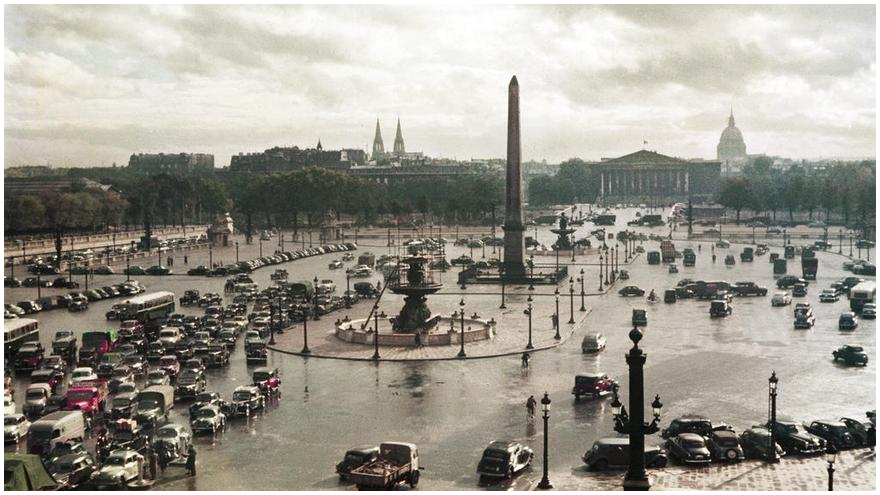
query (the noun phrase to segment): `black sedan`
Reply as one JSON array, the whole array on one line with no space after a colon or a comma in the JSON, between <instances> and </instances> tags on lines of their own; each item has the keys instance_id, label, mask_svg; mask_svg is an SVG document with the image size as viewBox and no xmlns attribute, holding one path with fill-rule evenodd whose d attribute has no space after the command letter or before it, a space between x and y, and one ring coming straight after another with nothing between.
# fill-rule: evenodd
<instances>
[{"instance_id":1,"label":"black sedan","mask_svg":"<svg viewBox=\"0 0 880 495\"><path fill-rule=\"evenodd\" d=\"M740 436L740 444L743 450L745 457L751 459L769 459L769 453L770 431L766 428L757 426L743 432ZM778 442L775 445L777 458L784 456L785 452Z\"/></svg>"},{"instance_id":2,"label":"black sedan","mask_svg":"<svg viewBox=\"0 0 880 495\"><path fill-rule=\"evenodd\" d=\"M795 422L777 420L774 432L776 440L788 454L808 455L821 454L825 452L825 440L811 433Z\"/></svg>"},{"instance_id":3,"label":"black sedan","mask_svg":"<svg viewBox=\"0 0 880 495\"><path fill-rule=\"evenodd\" d=\"M847 417L839 419L841 423L845 424L853 438L854 438L859 446L868 447L873 447L875 442L875 436L876 434L874 425L869 422L864 422L851 418L845 418Z\"/></svg>"},{"instance_id":4,"label":"black sedan","mask_svg":"<svg viewBox=\"0 0 880 495\"><path fill-rule=\"evenodd\" d=\"M715 430L708 438L707 446L711 453L713 459L717 461L734 462L738 462L744 458L744 453L741 447L737 436L735 432L731 430Z\"/></svg>"},{"instance_id":5,"label":"black sedan","mask_svg":"<svg viewBox=\"0 0 880 495\"><path fill-rule=\"evenodd\" d=\"M707 447L703 437L694 433L682 433L666 441L666 448L668 455L683 464L709 464L711 461L711 454Z\"/></svg>"},{"instance_id":6,"label":"black sedan","mask_svg":"<svg viewBox=\"0 0 880 495\"><path fill-rule=\"evenodd\" d=\"M832 352L832 354L835 362L841 360L848 365L858 365L867 366L868 358L862 347L854 345L845 345Z\"/></svg>"},{"instance_id":7,"label":"black sedan","mask_svg":"<svg viewBox=\"0 0 880 495\"><path fill-rule=\"evenodd\" d=\"M189 415L191 420L195 418L195 414L199 411L198 410L205 406L211 405L223 408L226 406L226 401L221 397L219 393L213 392L202 392L196 395L193 403L189 408Z\"/></svg>"},{"instance_id":8,"label":"black sedan","mask_svg":"<svg viewBox=\"0 0 880 495\"><path fill-rule=\"evenodd\" d=\"M827 442L831 443L837 450L855 447L857 443L846 424L840 421L828 420L818 420L812 422L808 425L805 425L806 430L812 434L822 438Z\"/></svg>"},{"instance_id":9,"label":"black sedan","mask_svg":"<svg viewBox=\"0 0 880 495\"><path fill-rule=\"evenodd\" d=\"M643 296L645 293L645 291L635 286L626 286L618 291L619 295L626 297L633 296Z\"/></svg>"}]
</instances>

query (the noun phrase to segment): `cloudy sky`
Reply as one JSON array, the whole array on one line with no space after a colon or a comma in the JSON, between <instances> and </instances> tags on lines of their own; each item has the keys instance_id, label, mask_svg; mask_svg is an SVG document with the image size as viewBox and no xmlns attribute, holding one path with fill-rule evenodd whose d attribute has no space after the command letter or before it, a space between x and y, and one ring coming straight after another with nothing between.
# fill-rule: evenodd
<instances>
[{"instance_id":1,"label":"cloudy sky","mask_svg":"<svg viewBox=\"0 0 880 495\"><path fill-rule=\"evenodd\" d=\"M325 148L371 146L376 118L381 120L386 147L392 146L396 118L401 118L407 150L460 159L505 156L506 88L511 75L516 74L521 86L524 159L557 161L576 156L588 159L618 156L644 147L675 156L712 158L731 105L750 152L802 158L875 156L876 97L875 6L675 6L563 7L503 6L463 7L391 6L93 6L5 6L5 164L105 165L126 163L131 152L205 152L215 154L217 166L228 166L230 155L281 145L313 146L320 137Z\"/></svg>"}]
</instances>

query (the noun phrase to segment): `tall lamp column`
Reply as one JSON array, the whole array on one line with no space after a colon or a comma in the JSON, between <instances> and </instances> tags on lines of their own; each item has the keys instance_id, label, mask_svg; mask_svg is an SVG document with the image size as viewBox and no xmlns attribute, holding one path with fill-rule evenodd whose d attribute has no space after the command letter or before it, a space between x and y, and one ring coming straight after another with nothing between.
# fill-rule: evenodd
<instances>
[{"instance_id":1,"label":"tall lamp column","mask_svg":"<svg viewBox=\"0 0 880 495\"><path fill-rule=\"evenodd\" d=\"M548 466L549 458L548 454L549 434L548 425L551 400L547 392L545 392L544 396L541 400L542 408L542 415L544 427L544 438L543 461L543 475L537 487L539 489L545 490L554 488L549 479L548 472Z\"/></svg>"}]
</instances>

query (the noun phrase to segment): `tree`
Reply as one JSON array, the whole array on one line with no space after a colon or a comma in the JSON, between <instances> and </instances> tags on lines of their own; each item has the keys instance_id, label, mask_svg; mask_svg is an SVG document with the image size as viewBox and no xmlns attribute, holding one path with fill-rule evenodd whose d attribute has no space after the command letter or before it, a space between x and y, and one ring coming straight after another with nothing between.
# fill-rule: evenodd
<instances>
[{"instance_id":1,"label":"tree","mask_svg":"<svg viewBox=\"0 0 880 495\"><path fill-rule=\"evenodd\" d=\"M741 210L747 206L752 202L751 184L749 180L743 177L728 178L723 182L718 195L718 202L726 207L734 209L737 217L736 222L738 226L740 219Z\"/></svg>"}]
</instances>

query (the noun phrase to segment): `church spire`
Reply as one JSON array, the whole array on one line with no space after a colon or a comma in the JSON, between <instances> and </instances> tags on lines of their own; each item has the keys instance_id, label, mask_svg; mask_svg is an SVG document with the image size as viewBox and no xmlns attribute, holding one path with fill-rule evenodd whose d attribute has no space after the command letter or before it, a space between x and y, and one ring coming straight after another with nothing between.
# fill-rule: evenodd
<instances>
[{"instance_id":1,"label":"church spire","mask_svg":"<svg viewBox=\"0 0 880 495\"><path fill-rule=\"evenodd\" d=\"M730 113L728 124L729 127L735 127L735 121L732 106L731 104Z\"/></svg>"},{"instance_id":2,"label":"church spire","mask_svg":"<svg viewBox=\"0 0 880 495\"><path fill-rule=\"evenodd\" d=\"M405 154L405 147L400 124L400 120L398 117L396 133L393 150L395 155L399 156Z\"/></svg>"},{"instance_id":3,"label":"church spire","mask_svg":"<svg viewBox=\"0 0 880 495\"><path fill-rule=\"evenodd\" d=\"M374 159L377 160L383 157L384 153L384 146L381 134L380 125L377 117L375 136L373 146L373 152L372 154Z\"/></svg>"},{"instance_id":4,"label":"church spire","mask_svg":"<svg viewBox=\"0 0 880 495\"><path fill-rule=\"evenodd\" d=\"M319 137L316 148L319 151L323 150L322 144L320 139Z\"/></svg>"}]
</instances>

